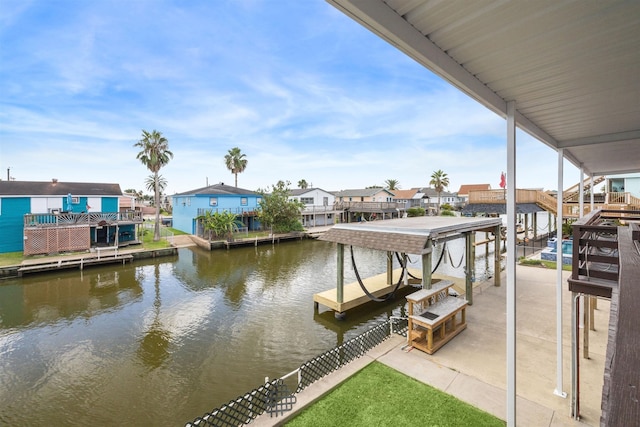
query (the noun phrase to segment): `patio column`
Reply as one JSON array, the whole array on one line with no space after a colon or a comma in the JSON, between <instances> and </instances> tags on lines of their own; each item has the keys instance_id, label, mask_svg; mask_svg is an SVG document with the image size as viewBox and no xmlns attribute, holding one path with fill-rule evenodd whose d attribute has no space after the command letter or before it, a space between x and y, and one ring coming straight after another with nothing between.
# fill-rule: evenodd
<instances>
[{"instance_id":1,"label":"patio column","mask_svg":"<svg viewBox=\"0 0 640 427\"><path fill-rule=\"evenodd\" d=\"M494 233L495 238L494 239L494 286L501 286L501 264L500 260L501 248L501 226L496 226Z\"/></svg>"},{"instance_id":2,"label":"patio column","mask_svg":"<svg viewBox=\"0 0 640 427\"><path fill-rule=\"evenodd\" d=\"M590 195L590 212L593 212L594 210L594 194L595 190L594 185L594 177L592 172L590 175L590 190L591 188Z\"/></svg>"},{"instance_id":3,"label":"patio column","mask_svg":"<svg viewBox=\"0 0 640 427\"><path fill-rule=\"evenodd\" d=\"M506 245L507 249L507 263L506 316L506 349L507 371L507 415L506 420L508 426L516 427L516 287L516 258L517 254L516 247L517 236L516 225L516 134L515 111L515 101L510 101L506 103L507 121L507 189L506 194L507 198L506 205L507 227Z\"/></svg>"},{"instance_id":4,"label":"patio column","mask_svg":"<svg viewBox=\"0 0 640 427\"><path fill-rule=\"evenodd\" d=\"M582 165L581 164L579 171L580 180L579 183L579 212L578 217L581 218L584 216L584 169Z\"/></svg>"},{"instance_id":5,"label":"patio column","mask_svg":"<svg viewBox=\"0 0 640 427\"><path fill-rule=\"evenodd\" d=\"M563 171L564 151L563 147L558 149L557 202L556 264L557 263L556 269L557 273L556 284L556 338L557 342L556 346L557 370L557 382L554 394L566 399L566 392L563 391L563 365L562 352L563 348L562 325L562 315L563 311L562 302L562 267L563 255L562 251L563 201L562 195L563 187Z\"/></svg>"}]
</instances>

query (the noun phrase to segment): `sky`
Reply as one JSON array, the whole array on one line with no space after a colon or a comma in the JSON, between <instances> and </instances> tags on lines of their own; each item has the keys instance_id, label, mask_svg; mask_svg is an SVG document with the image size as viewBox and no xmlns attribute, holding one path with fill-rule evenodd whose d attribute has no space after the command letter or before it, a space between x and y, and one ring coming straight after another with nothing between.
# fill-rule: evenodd
<instances>
[{"instance_id":1,"label":"sky","mask_svg":"<svg viewBox=\"0 0 640 427\"><path fill-rule=\"evenodd\" d=\"M444 170L450 181L449 191L455 192L464 184L487 184L499 189L501 171L506 171L506 121L470 98L322 0L99 0L3 0L0 4L0 179L46 181L119 183L122 190L135 189L147 193L145 181L152 173L136 158L142 130L162 132L174 156L160 173L167 182L165 194L181 193L221 182L234 185L234 177L224 164L224 155L237 146L248 160L246 171L238 175L238 187L252 190L267 189L282 179L296 189L300 180L327 191L362 188L397 180L401 189L428 186L433 171ZM557 153L519 130L517 134L517 188L557 189ZM579 182L579 171L565 160L564 188Z\"/></svg>"}]
</instances>

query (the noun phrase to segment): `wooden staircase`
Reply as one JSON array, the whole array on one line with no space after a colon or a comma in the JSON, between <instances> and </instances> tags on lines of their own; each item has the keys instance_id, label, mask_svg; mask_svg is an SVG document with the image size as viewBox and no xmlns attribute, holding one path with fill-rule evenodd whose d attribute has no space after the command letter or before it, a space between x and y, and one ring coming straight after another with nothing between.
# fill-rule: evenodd
<instances>
[{"instance_id":1,"label":"wooden staircase","mask_svg":"<svg viewBox=\"0 0 640 427\"><path fill-rule=\"evenodd\" d=\"M578 183L573 186L563 191L563 202L578 201L578 196L580 185L580 183ZM593 186L597 185L606 180L605 176L599 176L593 178ZM592 187L591 180L590 178L586 178L583 182L584 187L584 191L586 191Z\"/></svg>"}]
</instances>

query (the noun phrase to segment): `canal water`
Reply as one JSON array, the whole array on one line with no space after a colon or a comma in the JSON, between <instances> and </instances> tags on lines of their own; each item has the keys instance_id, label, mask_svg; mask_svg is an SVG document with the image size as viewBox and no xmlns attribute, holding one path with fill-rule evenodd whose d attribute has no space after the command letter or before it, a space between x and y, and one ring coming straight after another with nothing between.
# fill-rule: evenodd
<instances>
[{"instance_id":1,"label":"canal water","mask_svg":"<svg viewBox=\"0 0 640 427\"><path fill-rule=\"evenodd\" d=\"M336 245L312 239L271 245L208 252L197 248L180 249L177 256L134 262L129 264L59 272L0 281L0 425L58 426L101 425L179 426L263 384L265 377L276 378L295 369L307 360L342 343L392 315L406 315L403 295L388 303L371 302L338 322L330 311L313 312L313 294L336 286ZM358 271L363 278L386 271L386 253L355 248ZM464 263L455 269L464 251L464 239L447 243L449 250L437 272L463 278ZM478 249L477 280L492 276L493 252L491 246L488 258ZM345 284L356 280L349 258L345 257ZM420 269L418 258L412 266Z\"/></svg>"}]
</instances>

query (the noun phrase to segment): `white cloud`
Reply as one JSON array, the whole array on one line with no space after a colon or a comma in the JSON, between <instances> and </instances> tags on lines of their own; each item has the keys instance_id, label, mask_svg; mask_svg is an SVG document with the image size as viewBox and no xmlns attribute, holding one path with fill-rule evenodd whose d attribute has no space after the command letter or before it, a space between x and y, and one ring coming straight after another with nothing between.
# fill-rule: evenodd
<instances>
[{"instance_id":1,"label":"white cloud","mask_svg":"<svg viewBox=\"0 0 640 427\"><path fill-rule=\"evenodd\" d=\"M54 2L0 3L0 62L0 168L12 167L12 175L21 180L46 180L118 182L122 188L142 188L149 173L135 158L137 151L133 146L144 129L161 131L168 139L175 158L160 172L168 181L168 193L186 191L220 181L233 182L233 175L224 167L223 156L236 145L247 155L248 167L238 178L239 186L250 189L265 188L281 179L290 181L294 187L300 178L328 190L363 187L398 178L403 188L427 185L432 172L440 168L449 175L453 192L462 184L488 182L495 188L506 165L505 122L324 2L275 1L159 2L144 0L132 2L90 2L66 0ZM522 133L519 137L518 182L527 187L555 188L555 153Z\"/></svg>"}]
</instances>

